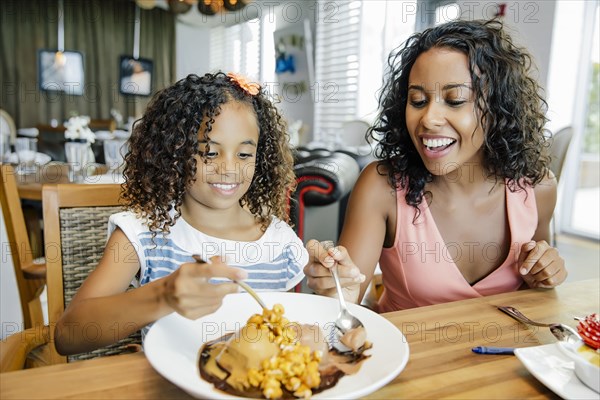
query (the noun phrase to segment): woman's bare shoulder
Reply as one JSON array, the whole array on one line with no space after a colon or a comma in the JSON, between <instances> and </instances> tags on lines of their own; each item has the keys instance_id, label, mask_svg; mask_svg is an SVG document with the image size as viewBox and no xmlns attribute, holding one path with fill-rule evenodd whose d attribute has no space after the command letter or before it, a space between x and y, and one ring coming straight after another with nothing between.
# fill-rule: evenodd
<instances>
[{"instance_id":1,"label":"woman's bare shoulder","mask_svg":"<svg viewBox=\"0 0 600 400\"><path fill-rule=\"evenodd\" d=\"M373 161L366 166L362 171L359 177L359 182L365 181L371 185L376 185L376 187L389 190L391 186L388 179L388 171L386 166L378 161Z\"/></svg>"},{"instance_id":2,"label":"woman's bare shoulder","mask_svg":"<svg viewBox=\"0 0 600 400\"><path fill-rule=\"evenodd\" d=\"M353 190L353 195L361 199L361 203L367 203L378 208L390 206L395 207L395 191L392 187L389 181L386 167L375 160L364 168L359 177Z\"/></svg>"}]
</instances>

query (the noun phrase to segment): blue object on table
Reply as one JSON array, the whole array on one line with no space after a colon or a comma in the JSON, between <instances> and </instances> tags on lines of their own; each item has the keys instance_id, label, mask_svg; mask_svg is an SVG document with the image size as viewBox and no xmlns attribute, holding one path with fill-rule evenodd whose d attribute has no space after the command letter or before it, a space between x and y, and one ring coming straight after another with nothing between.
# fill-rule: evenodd
<instances>
[{"instance_id":1,"label":"blue object on table","mask_svg":"<svg viewBox=\"0 0 600 400\"><path fill-rule=\"evenodd\" d=\"M479 346L472 348L472 352L479 354L486 354L507 355L514 355L514 348L492 347L480 346Z\"/></svg>"}]
</instances>

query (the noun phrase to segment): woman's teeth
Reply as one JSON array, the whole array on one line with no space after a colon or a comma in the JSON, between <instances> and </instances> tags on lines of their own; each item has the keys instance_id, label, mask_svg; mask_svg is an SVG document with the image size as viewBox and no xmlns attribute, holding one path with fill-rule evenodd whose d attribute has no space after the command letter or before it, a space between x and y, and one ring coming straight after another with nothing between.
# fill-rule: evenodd
<instances>
[{"instance_id":1,"label":"woman's teeth","mask_svg":"<svg viewBox=\"0 0 600 400\"><path fill-rule=\"evenodd\" d=\"M447 146L455 142L456 140L448 138L434 139L423 138L422 141L424 145L430 149L434 149L442 147Z\"/></svg>"},{"instance_id":2,"label":"woman's teeth","mask_svg":"<svg viewBox=\"0 0 600 400\"><path fill-rule=\"evenodd\" d=\"M220 184L214 183L211 185L215 187L218 189L227 191L228 190L232 190L238 185L236 184Z\"/></svg>"}]
</instances>

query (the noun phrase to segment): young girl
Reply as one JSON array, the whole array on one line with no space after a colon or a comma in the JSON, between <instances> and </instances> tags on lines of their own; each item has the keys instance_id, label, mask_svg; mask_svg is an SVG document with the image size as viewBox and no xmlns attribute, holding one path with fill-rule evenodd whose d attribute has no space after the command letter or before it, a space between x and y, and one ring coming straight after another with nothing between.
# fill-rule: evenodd
<instances>
[{"instance_id":1,"label":"young girl","mask_svg":"<svg viewBox=\"0 0 600 400\"><path fill-rule=\"evenodd\" d=\"M384 312L513 291L523 286L551 288L565 281L567 271L556 249L549 246L549 226L556 200L556 180L548 169L547 144L544 134L545 104L535 80L529 76L530 57L513 43L499 22L456 21L414 34L395 56L390 57L391 72L380 98L381 112L369 135L379 141L377 155L381 160L370 165L363 171L352 193L338 247L325 253L315 241L307 243L312 260L305 269L309 286L319 294L331 295L335 292L328 268L337 261L348 299L357 302L362 298L378 261L382 271L384 291L375 309Z\"/></svg>"},{"instance_id":2,"label":"young girl","mask_svg":"<svg viewBox=\"0 0 600 400\"><path fill-rule=\"evenodd\" d=\"M233 74L215 73L201 77L191 75L155 95L144 116L135 126L130 142L130 151L126 158L125 183L122 195L128 210L111 216L109 224L110 236L105 253L99 264L83 284L56 326L56 348L62 354L73 354L91 350L114 342L174 311L193 319L217 311L225 295L239 291L231 280L245 280L253 288L259 290L290 290L303 279L302 269L309 258L304 246L287 223L287 193L294 188L293 160L284 123L280 115L259 86ZM84 329L90 322L100 327L101 336L92 339L84 334ZM191 255L198 255L209 263L195 263ZM118 335L114 335L115 322L120 329ZM137 288L126 291L132 281Z\"/></svg>"}]
</instances>

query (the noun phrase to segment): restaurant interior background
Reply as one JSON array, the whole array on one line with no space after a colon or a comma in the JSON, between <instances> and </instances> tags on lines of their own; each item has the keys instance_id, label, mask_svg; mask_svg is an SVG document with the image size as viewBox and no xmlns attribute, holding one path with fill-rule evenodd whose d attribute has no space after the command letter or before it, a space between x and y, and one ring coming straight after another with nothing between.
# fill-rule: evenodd
<instances>
[{"instance_id":1,"label":"restaurant interior background","mask_svg":"<svg viewBox=\"0 0 600 400\"><path fill-rule=\"evenodd\" d=\"M324 1L306 0L233 0L222 1L195 0L5 0L0 3L0 109L7 111L19 129L61 123L73 115L85 115L95 119L119 118L119 128L127 129L127 121L140 117L151 97L138 90L123 90L123 61L144 60L152 94L191 73L201 74L218 69L242 73L261 83L280 100L278 106L289 121L294 145L317 145L329 147L364 144L344 128L349 121L360 120L371 122L377 108L376 95L385 73L387 55L414 31L453 19L488 19L496 16L502 20L518 42L530 50L538 68L538 78L545 90L549 106L549 133L571 125L574 132L559 187L559 202L556 213L556 226L559 231L598 241L600 237L599 195L600 105L599 6L596 0L523 1L403 0ZM54 55L58 49L65 54L82 54L83 73L74 82L67 79L61 88L42 87L42 49ZM2 242L2 321L12 320L5 306L11 294L7 289L7 246Z\"/></svg>"}]
</instances>

